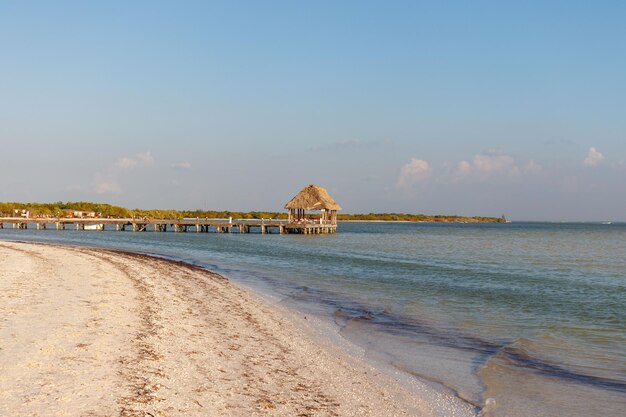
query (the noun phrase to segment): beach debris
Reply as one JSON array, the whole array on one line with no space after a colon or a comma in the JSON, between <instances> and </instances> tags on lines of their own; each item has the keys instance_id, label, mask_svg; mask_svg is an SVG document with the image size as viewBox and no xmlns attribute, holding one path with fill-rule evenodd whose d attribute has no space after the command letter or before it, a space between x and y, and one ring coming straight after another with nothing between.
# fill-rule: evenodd
<instances>
[{"instance_id":1,"label":"beach debris","mask_svg":"<svg viewBox=\"0 0 626 417\"><path fill-rule=\"evenodd\" d=\"M266 398L262 398L257 400L257 405L259 409L276 409L276 407L274 403L270 400Z\"/></svg>"},{"instance_id":2,"label":"beach debris","mask_svg":"<svg viewBox=\"0 0 626 417\"><path fill-rule=\"evenodd\" d=\"M495 399L493 398L488 398L485 400L485 404L479 414L479 417L491 417L494 415L493 413L497 403Z\"/></svg>"}]
</instances>

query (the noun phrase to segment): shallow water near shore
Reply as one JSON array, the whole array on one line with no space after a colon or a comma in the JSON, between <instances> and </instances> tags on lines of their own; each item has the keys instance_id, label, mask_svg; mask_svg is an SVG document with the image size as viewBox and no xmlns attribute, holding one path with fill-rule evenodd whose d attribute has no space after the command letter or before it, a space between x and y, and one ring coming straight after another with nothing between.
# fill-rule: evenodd
<instances>
[{"instance_id":1,"label":"shallow water near shore","mask_svg":"<svg viewBox=\"0 0 626 417\"><path fill-rule=\"evenodd\" d=\"M316 314L334 322L340 335L367 349L369 357L414 376L445 386L481 409L490 400L484 416L565 416L622 415L626 407L626 224L565 224L537 223L481 224L341 223L337 235L319 236L283 235L107 232L0 229L0 238L107 247L156 254L199 264L252 288L270 294L280 302L308 314Z\"/></svg>"}]
</instances>

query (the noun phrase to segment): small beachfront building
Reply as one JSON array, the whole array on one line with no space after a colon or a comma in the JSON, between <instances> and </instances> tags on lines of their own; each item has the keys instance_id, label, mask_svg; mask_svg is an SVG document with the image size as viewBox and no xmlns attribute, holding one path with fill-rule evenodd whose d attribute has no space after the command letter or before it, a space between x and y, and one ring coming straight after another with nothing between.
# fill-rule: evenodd
<instances>
[{"instance_id":1,"label":"small beachfront building","mask_svg":"<svg viewBox=\"0 0 626 417\"><path fill-rule=\"evenodd\" d=\"M301 190L296 196L283 206L289 210L289 223L298 222L304 222L306 219L306 211L321 211L319 222L321 224L336 224L337 220L337 211L341 210L340 205L332 198L324 188L314 185L308 185Z\"/></svg>"},{"instance_id":2,"label":"small beachfront building","mask_svg":"<svg viewBox=\"0 0 626 417\"><path fill-rule=\"evenodd\" d=\"M93 218L97 217L97 213L93 211L85 211L70 209L64 209L63 211L64 217L71 218Z\"/></svg>"}]
</instances>

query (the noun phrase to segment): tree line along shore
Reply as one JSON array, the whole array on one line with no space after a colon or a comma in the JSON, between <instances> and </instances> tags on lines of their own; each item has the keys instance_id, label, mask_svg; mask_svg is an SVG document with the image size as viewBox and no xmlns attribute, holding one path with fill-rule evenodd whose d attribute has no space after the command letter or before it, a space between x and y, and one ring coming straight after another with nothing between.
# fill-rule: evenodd
<instances>
[{"instance_id":1,"label":"tree line along shore","mask_svg":"<svg viewBox=\"0 0 626 417\"><path fill-rule=\"evenodd\" d=\"M287 213L266 211L255 211L245 212L222 210L190 210L130 209L103 203L81 202L31 203L8 202L0 202L0 217L37 217L41 218L82 217L111 218L130 218L171 219L196 218L221 218L254 219L270 219L285 220L289 217ZM397 213L368 213L366 214L338 214L338 221L395 221L418 222L463 222L467 223L492 222L503 222L507 220L503 217L468 216L450 215L436 215ZM315 213L307 215L315 218Z\"/></svg>"}]
</instances>

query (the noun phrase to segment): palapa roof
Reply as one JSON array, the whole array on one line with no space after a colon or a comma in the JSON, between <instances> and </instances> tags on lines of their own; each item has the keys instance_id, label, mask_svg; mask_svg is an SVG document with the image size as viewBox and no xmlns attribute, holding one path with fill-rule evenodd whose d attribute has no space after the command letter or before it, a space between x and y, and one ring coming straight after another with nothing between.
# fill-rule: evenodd
<instances>
[{"instance_id":1,"label":"palapa roof","mask_svg":"<svg viewBox=\"0 0 626 417\"><path fill-rule=\"evenodd\" d=\"M318 210L324 209L331 210L341 210L340 205L335 202L324 188L314 185L308 185L301 190L298 194L287 203L285 204L284 209L291 209Z\"/></svg>"}]
</instances>

